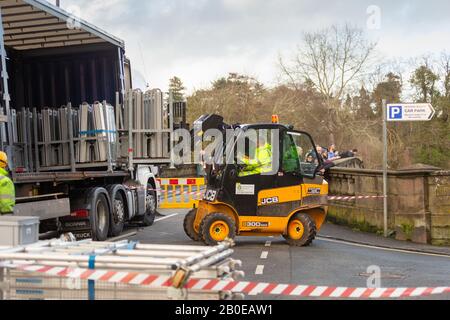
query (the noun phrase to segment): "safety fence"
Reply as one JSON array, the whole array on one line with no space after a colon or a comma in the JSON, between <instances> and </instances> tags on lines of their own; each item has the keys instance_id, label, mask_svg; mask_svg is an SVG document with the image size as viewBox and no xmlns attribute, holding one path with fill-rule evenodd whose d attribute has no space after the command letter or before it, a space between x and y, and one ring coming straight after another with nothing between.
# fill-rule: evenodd
<instances>
[{"instance_id":1,"label":"safety fence","mask_svg":"<svg viewBox=\"0 0 450 320\"><path fill-rule=\"evenodd\" d=\"M240 261L231 259L233 242L227 241L214 247L159 245L146 245L135 242L124 241L116 243L101 243L85 241L67 243L58 240L41 242L30 246L0 250L0 300L155 300L179 299L184 300L225 300L242 298L243 295L224 290L201 290L183 288L187 281L196 280L203 282L212 280L225 281L233 281L243 277L244 273L238 269L243 265Z\"/></svg>"},{"instance_id":2,"label":"safety fence","mask_svg":"<svg viewBox=\"0 0 450 320\"><path fill-rule=\"evenodd\" d=\"M161 195L160 208L165 209L187 209L194 208L202 197L202 195L205 189L205 178L169 178L165 179L157 179L161 187Z\"/></svg>"},{"instance_id":3,"label":"safety fence","mask_svg":"<svg viewBox=\"0 0 450 320\"><path fill-rule=\"evenodd\" d=\"M199 290L205 292L228 292L228 295L235 293L247 294L251 296L260 295L288 296L293 297L311 298L354 299L393 299L423 297L450 293L450 287L421 287L399 288L360 288L295 285L268 283L264 283L211 279L190 279L181 285L174 282L174 278L169 276L155 275L133 272L120 272L116 271L62 268L38 265L22 266L15 267L26 272L39 273L52 276L66 277L72 279L79 279L93 281L101 281L116 284L140 286L155 289L173 288L180 290Z\"/></svg>"},{"instance_id":4,"label":"safety fence","mask_svg":"<svg viewBox=\"0 0 450 320\"><path fill-rule=\"evenodd\" d=\"M191 209L198 206L199 199L201 200L206 189L204 178L167 178L163 179L157 179L161 187L160 189L151 189L152 191L161 191L160 208L163 209ZM333 195L328 197L328 201L349 201L360 200L379 199L383 199L383 196L376 195L344 196L339 196Z\"/></svg>"}]
</instances>

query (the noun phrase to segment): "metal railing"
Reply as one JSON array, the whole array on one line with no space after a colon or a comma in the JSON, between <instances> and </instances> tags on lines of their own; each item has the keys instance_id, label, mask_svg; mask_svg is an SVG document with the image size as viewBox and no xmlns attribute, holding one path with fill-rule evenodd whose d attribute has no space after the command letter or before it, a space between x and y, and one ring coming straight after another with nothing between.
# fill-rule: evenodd
<instances>
[{"instance_id":1,"label":"metal railing","mask_svg":"<svg viewBox=\"0 0 450 320\"><path fill-rule=\"evenodd\" d=\"M219 280L233 281L243 276L243 272L238 270L242 262L231 259L233 242L225 242L215 247L156 245L149 245L126 241L115 243L98 243L91 240L68 243L59 240L40 242L30 246L0 250L0 299L11 300L48 300L128 300L204 299L213 300L242 298L242 296L224 291L209 291L194 289L184 289L184 283L190 280ZM171 286L157 285L142 280L146 275L153 279L160 277L170 277ZM97 272L102 275L99 281L88 280L82 275L87 273L91 275ZM69 271L80 276L64 277Z\"/></svg>"}]
</instances>

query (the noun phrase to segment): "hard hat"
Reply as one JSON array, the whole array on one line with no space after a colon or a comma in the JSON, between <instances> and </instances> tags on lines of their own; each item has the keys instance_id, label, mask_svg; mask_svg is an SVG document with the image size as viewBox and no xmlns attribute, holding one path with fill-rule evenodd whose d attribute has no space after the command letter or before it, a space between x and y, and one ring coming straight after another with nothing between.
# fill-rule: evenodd
<instances>
[{"instance_id":1,"label":"hard hat","mask_svg":"<svg viewBox=\"0 0 450 320\"><path fill-rule=\"evenodd\" d=\"M8 165L8 157L6 153L1 151L0 152L0 167L2 168L6 168Z\"/></svg>"}]
</instances>

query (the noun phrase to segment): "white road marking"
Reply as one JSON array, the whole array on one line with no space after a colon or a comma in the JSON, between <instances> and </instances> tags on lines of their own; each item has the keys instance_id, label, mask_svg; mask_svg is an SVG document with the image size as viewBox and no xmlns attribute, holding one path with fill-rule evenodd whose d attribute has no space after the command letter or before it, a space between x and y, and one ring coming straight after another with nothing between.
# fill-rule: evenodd
<instances>
[{"instance_id":1,"label":"white road marking","mask_svg":"<svg viewBox=\"0 0 450 320\"><path fill-rule=\"evenodd\" d=\"M133 231L135 232L130 232L114 238L109 239L108 241L113 242L117 242L122 240L127 239L136 235L137 235L137 232Z\"/></svg>"},{"instance_id":2,"label":"white road marking","mask_svg":"<svg viewBox=\"0 0 450 320\"><path fill-rule=\"evenodd\" d=\"M442 254L425 253L406 250L404 249L399 249L387 248L369 245L355 243L342 240L328 239L327 238L317 237L317 240L333 243L343 244L356 247L360 247L373 249L385 251L396 252L410 254L428 256L440 257L445 258L449 258L450 260L450 256Z\"/></svg>"},{"instance_id":3,"label":"white road marking","mask_svg":"<svg viewBox=\"0 0 450 320\"><path fill-rule=\"evenodd\" d=\"M161 218L155 219L155 222L159 222L164 220L172 218L181 214L178 213L177 213L167 216Z\"/></svg>"},{"instance_id":4,"label":"white road marking","mask_svg":"<svg viewBox=\"0 0 450 320\"><path fill-rule=\"evenodd\" d=\"M264 274L264 270L265 266L263 265L258 265L255 272L255 275L262 275Z\"/></svg>"},{"instance_id":5,"label":"white road marking","mask_svg":"<svg viewBox=\"0 0 450 320\"><path fill-rule=\"evenodd\" d=\"M265 247L270 247L272 243L271 241L267 241L265 245Z\"/></svg>"},{"instance_id":6,"label":"white road marking","mask_svg":"<svg viewBox=\"0 0 450 320\"><path fill-rule=\"evenodd\" d=\"M261 259L264 260L266 260L268 258L269 252L267 251L263 251L261 255Z\"/></svg>"}]
</instances>

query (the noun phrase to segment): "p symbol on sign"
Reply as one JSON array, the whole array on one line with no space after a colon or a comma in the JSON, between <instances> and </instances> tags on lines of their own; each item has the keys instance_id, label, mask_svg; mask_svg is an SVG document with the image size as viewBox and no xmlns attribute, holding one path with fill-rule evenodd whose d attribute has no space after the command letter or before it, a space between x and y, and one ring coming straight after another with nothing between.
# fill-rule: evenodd
<instances>
[{"instance_id":1,"label":"p symbol on sign","mask_svg":"<svg viewBox=\"0 0 450 320\"><path fill-rule=\"evenodd\" d=\"M402 119L403 117L403 110L401 106L391 106L389 110L389 119L393 120L396 119Z\"/></svg>"}]
</instances>

